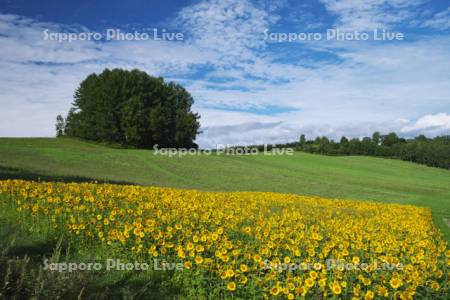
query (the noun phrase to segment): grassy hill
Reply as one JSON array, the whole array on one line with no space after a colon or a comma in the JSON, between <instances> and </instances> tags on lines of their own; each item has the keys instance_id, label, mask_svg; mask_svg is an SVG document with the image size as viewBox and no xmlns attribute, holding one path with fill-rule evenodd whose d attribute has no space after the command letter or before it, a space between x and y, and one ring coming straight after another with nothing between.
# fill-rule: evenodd
<instances>
[{"instance_id":1,"label":"grassy hill","mask_svg":"<svg viewBox=\"0 0 450 300\"><path fill-rule=\"evenodd\" d=\"M88 181L93 180L207 190L222 191L270 191L339 198L370 200L410 204L431 207L436 223L449 240L450 234L449 228L444 221L450 218L450 171L438 169L396 160L366 157L334 157L297 153L292 156L239 156L223 155L171 157L156 155L150 150L115 149L73 139L29 138L0 138L0 178L16 178L75 181Z\"/></svg>"}]
</instances>

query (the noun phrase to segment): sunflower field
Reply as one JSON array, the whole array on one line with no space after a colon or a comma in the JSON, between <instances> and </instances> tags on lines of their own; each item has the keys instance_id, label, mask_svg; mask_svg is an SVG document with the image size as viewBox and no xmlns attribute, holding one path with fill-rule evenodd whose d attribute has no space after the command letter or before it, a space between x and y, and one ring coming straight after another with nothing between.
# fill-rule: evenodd
<instances>
[{"instance_id":1,"label":"sunflower field","mask_svg":"<svg viewBox=\"0 0 450 300\"><path fill-rule=\"evenodd\" d=\"M247 299L275 298L284 299L423 299L446 298L449 290L450 249L433 223L430 209L420 207L364 201L345 200L262 192L207 192L166 188L88 183L37 182L18 180L0 180L0 208L14 210L18 215L18 222L29 228L30 232L49 230L59 233L81 250L97 244L108 257L118 257L129 260L151 261L157 259L182 264L182 270L173 272L173 276L195 288L188 293L193 299L212 294L214 298Z\"/></svg>"}]
</instances>

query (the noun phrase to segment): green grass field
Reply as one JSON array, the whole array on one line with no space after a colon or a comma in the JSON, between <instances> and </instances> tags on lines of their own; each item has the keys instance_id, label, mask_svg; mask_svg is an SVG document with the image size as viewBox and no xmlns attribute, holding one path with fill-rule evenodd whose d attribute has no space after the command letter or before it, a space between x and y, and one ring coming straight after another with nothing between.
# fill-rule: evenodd
<instances>
[{"instance_id":1,"label":"green grass field","mask_svg":"<svg viewBox=\"0 0 450 300\"><path fill-rule=\"evenodd\" d=\"M223 155L172 157L154 155L153 151L126 149L116 149L73 139L31 138L0 138L0 178L15 178L74 181L102 181L219 191L269 191L338 198L368 200L419 205L431 208L435 222L449 241L450 231L445 220L450 218L450 171L423 166L398 160L366 157L334 157L314 155L298 152L291 156L274 156L252 155L247 156Z\"/></svg>"}]
</instances>

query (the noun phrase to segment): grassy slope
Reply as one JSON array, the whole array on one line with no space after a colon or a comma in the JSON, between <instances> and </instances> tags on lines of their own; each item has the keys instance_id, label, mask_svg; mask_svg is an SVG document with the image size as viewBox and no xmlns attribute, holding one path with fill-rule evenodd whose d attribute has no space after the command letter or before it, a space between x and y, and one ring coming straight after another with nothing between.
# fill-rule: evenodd
<instances>
[{"instance_id":1,"label":"grassy slope","mask_svg":"<svg viewBox=\"0 0 450 300\"><path fill-rule=\"evenodd\" d=\"M13 177L24 178L63 179L71 181L93 179L151 185L226 191L235 190L260 191L271 191L354 199L363 199L412 204L431 207L436 222L449 240L450 230L442 220L450 217L450 171L432 168L401 161L366 157L331 157L297 153L293 156L235 156L223 155L175 157L154 156L153 151L114 149L72 139L19 139L1 138L0 143L0 177L7 178Z\"/></svg>"}]
</instances>

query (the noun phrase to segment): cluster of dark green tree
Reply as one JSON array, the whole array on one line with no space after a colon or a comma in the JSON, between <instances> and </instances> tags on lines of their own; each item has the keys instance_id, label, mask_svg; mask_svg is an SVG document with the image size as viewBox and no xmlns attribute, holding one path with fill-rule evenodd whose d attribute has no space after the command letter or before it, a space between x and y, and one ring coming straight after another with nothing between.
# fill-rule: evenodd
<instances>
[{"instance_id":1,"label":"cluster of dark green tree","mask_svg":"<svg viewBox=\"0 0 450 300\"><path fill-rule=\"evenodd\" d=\"M305 139L305 135L301 135L298 142L274 145L270 147L291 147L305 152L329 155L360 155L399 158L406 161L414 162L440 168L450 169L450 136L441 136L433 138L428 138L423 135L410 139L401 138L395 133L390 133L382 136L379 132L375 132L372 137L356 138L349 139L343 136L338 143L326 137L318 137L312 140Z\"/></svg>"},{"instance_id":2,"label":"cluster of dark green tree","mask_svg":"<svg viewBox=\"0 0 450 300\"><path fill-rule=\"evenodd\" d=\"M82 82L75 92L74 99L72 106L66 118L58 115L56 127L57 136L65 136L76 137L88 140L111 143L140 148L151 148L155 145L166 148L196 148L197 146L194 142L196 136L199 132L199 115L191 111L193 99L186 89L178 84L171 82L167 83L160 77L153 77L142 71L136 70L106 69L100 74L91 74Z\"/></svg>"}]
</instances>

